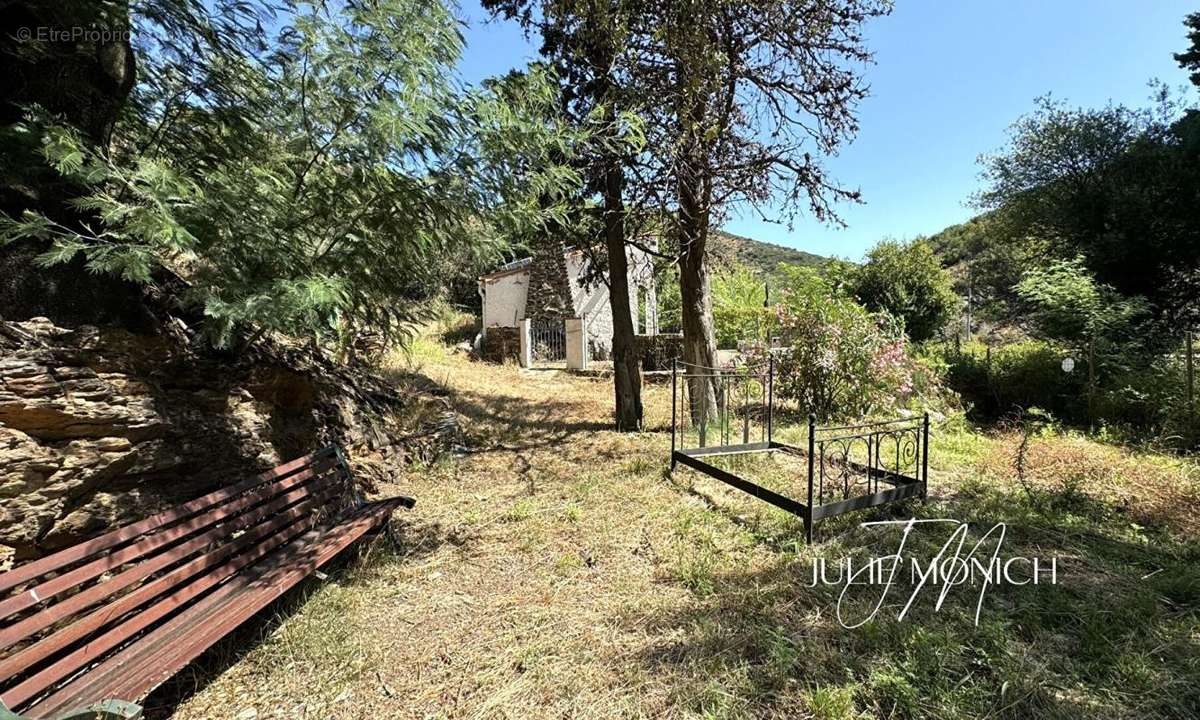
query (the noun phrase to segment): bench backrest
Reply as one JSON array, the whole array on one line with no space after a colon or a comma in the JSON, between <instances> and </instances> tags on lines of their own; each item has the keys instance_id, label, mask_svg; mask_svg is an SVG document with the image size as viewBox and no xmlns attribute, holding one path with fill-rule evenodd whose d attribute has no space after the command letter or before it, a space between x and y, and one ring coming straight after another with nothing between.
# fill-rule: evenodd
<instances>
[{"instance_id":1,"label":"bench backrest","mask_svg":"<svg viewBox=\"0 0 1200 720\"><path fill-rule=\"evenodd\" d=\"M109 651L125 645L277 547L319 525L343 507L355 491L348 468L338 448L330 447L284 464L244 482L227 487L0 574L0 698L10 707L21 705L82 670Z\"/></svg>"}]
</instances>

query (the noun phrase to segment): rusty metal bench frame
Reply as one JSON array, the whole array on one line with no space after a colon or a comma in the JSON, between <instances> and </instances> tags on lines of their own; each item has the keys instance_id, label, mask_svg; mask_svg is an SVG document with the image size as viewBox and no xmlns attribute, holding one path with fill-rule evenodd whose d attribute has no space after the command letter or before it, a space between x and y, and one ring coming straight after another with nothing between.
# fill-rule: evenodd
<instances>
[{"instance_id":1,"label":"rusty metal bench frame","mask_svg":"<svg viewBox=\"0 0 1200 720\"><path fill-rule=\"evenodd\" d=\"M281 465L250 480L214 492L0 574L0 718L138 718L142 710L135 703L236 628L366 534L381 530L397 507L411 508L415 501L407 496L366 503L356 488L341 449L331 446Z\"/></svg>"}]
</instances>

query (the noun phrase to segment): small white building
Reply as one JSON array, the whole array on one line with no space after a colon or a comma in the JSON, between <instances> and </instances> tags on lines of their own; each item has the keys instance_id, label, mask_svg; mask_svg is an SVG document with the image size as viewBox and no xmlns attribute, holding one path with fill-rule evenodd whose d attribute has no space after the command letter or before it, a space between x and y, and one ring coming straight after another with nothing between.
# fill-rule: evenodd
<instances>
[{"instance_id":1,"label":"small white building","mask_svg":"<svg viewBox=\"0 0 1200 720\"><path fill-rule=\"evenodd\" d=\"M585 327L591 356L596 359L606 358L611 351L613 321L608 285L601 281L586 285L584 281L588 274L588 257L581 250L567 250L564 257L571 295L571 305L574 317L581 319ZM478 285L482 303L482 333L486 336L489 327L516 327L526 316L532 258L524 258L505 265L479 278ZM657 302L652 257L642 250L632 247L627 250L629 262L629 285L631 314L636 333L651 335L658 334Z\"/></svg>"}]
</instances>

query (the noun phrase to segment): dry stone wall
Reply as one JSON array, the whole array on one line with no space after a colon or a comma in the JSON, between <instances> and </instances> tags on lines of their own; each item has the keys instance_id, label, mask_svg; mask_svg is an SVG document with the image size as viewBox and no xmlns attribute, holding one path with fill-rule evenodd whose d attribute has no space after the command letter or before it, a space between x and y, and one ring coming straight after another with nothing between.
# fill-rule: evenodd
<instances>
[{"instance_id":1,"label":"dry stone wall","mask_svg":"<svg viewBox=\"0 0 1200 720\"><path fill-rule=\"evenodd\" d=\"M197 495L335 441L347 447L363 480L388 476L414 451L413 437L427 443L449 442L456 426L444 397L401 390L374 374L346 369L308 351L276 347L236 356L198 349L167 334L138 334L117 328L59 327L42 317L20 322L0 321L0 566L45 553Z\"/></svg>"}]
</instances>

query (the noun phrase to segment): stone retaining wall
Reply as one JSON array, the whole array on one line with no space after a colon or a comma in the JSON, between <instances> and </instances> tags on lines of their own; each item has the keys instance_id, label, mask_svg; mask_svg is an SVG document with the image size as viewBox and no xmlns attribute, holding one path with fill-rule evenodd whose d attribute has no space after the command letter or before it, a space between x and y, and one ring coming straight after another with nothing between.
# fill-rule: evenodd
<instances>
[{"instance_id":1,"label":"stone retaining wall","mask_svg":"<svg viewBox=\"0 0 1200 720\"><path fill-rule=\"evenodd\" d=\"M486 329L480 348L480 355L483 360L496 363L503 363L507 361L516 362L519 356L520 346L519 330L515 327L493 326Z\"/></svg>"},{"instance_id":2,"label":"stone retaining wall","mask_svg":"<svg viewBox=\"0 0 1200 720\"><path fill-rule=\"evenodd\" d=\"M663 333L655 335L637 335L635 340L638 354L642 359L643 370L670 370L672 358L682 356L682 334L674 333Z\"/></svg>"}]
</instances>

